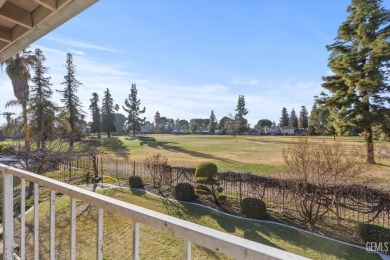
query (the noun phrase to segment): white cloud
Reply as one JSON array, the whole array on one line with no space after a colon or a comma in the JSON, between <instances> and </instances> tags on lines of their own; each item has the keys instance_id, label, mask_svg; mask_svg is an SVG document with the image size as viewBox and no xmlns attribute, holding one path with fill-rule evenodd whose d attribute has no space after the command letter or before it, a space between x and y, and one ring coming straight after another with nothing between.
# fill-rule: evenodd
<instances>
[{"instance_id":1,"label":"white cloud","mask_svg":"<svg viewBox=\"0 0 390 260\"><path fill-rule=\"evenodd\" d=\"M244 80L238 79L234 79L231 83L231 84L238 85L245 85L254 86L259 84L259 81L258 80L254 78L255 79Z\"/></svg>"},{"instance_id":2,"label":"white cloud","mask_svg":"<svg viewBox=\"0 0 390 260\"><path fill-rule=\"evenodd\" d=\"M78 55L86 55L86 53L82 51L74 50L70 50L70 52Z\"/></svg>"},{"instance_id":3,"label":"white cloud","mask_svg":"<svg viewBox=\"0 0 390 260\"><path fill-rule=\"evenodd\" d=\"M76 40L67 38L61 36L55 35L55 38L52 34L44 37L43 39L49 41L57 43L55 44L60 44L76 48L85 49L91 49L109 52L118 53L121 51L119 50L103 46L101 46L93 44L86 42Z\"/></svg>"},{"instance_id":4,"label":"white cloud","mask_svg":"<svg viewBox=\"0 0 390 260\"><path fill-rule=\"evenodd\" d=\"M157 110L164 116L175 119L208 118L213 109L218 119L230 114L234 114L238 95L235 88L222 84L189 84L175 81L171 79L157 78L151 78L144 75L137 75L128 71L129 66L119 63L109 63L87 55L78 55L73 57L77 73L75 77L84 84L79 87L78 94L86 112L87 112L92 92L97 92L102 97L105 90L109 88L116 103L122 106L130 91L131 83L137 83L138 96L141 100L141 106L147 106L145 115L149 121L153 121L154 115ZM244 93L239 93L245 95L246 103L249 113L247 117L249 122L253 127L259 119L266 118L278 122L282 107L286 107L290 112L293 107L298 112L301 105L306 105L309 110L313 102L313 96L321 92L320 82L302 82L291 80L278 82L264 81L260 86L251 88ZM46 66L48 66L54 89L63 89L61 83L66 72L64 65L67 52L43 46L33 45L33 49L37 47L42 49L47 59ZM13 98L12 86L7 76L3 73L0 79L1 88L0 103L0 111L4 111L5 102ZM258 80L254 78L245 82L247 86L258 84ZM54 92L53 98L55 102L60 103L61 94ZM244 81L236 81L236 83L244 84ZM4 122L4 118L0 118L0 123ZM91 120L88 115L87 120Z\"/></svg>"}]
</instances>

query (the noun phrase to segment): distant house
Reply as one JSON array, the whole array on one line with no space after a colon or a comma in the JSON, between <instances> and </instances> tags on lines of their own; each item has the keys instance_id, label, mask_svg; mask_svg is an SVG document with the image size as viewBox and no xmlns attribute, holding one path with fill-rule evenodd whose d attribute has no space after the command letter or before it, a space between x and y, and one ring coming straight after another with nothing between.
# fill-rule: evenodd
<instances>
[{"instance_id":1,"label":"distant house","mask_svg":"<svg viewBox=\"0 0 390 260\"><path fill-rule=\"evenodd\" d=\"M303 136L307 135L307 129L303 128L299 128L301 129L295 129L294 134L299 136Z\"/></svg>"},{"instance_id":2,"label":"distant house","mask_svg":"<svg viewBox=\"0 0 390 260\"><path fill-rule=\"evenodd\" d=\"M266 134L273 135L280 135L281 133L280 129L277 127L270 127L272 128L267 128L266 130Z\"/></svg>"},{"instance_id":3,"label":"distant house","mask_svg":"<svg viewBox=\"0 0 390 260\"><path fill-rule=\"evenodd\" d=\"M282 135L294 135L295 133L295 127L289 126L279 126L280 130Z\"/></svg>"},{"instance_id":4,"label":"distant house","mask_svg":"<svg viewBox=\"0 0 390 260\"><path fill-rule=\"evenodd\" d=\"M253 128L249 130L248 135L260 135L261 133L261 131L257 129Z\"/></svg>"}]
</instances>

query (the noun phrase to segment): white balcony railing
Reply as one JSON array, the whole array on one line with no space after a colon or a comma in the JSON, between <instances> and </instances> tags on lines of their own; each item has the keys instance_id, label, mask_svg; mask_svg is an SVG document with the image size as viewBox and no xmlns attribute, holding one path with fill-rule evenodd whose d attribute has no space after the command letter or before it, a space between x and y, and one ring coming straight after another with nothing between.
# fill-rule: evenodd
<instances>
[{"instance_id":1,"label":"white balcony railing","mask_svg":"<svg viewBox=\"0 0 390 260\"><path fill-rule=\"evenodd\" d=\"M13 177L21 178L21 227L20 258L25 260L25 193L26 181L34 183L34 259L39 259L39 187L43 187L51 191L50 196L50 259L55 259L55 193L59 192L69 196L71 200L71 213L70 226L71 230L70 243L70 259L76 259L76 199L98 207L96 251L97 259L103 259L103 210L112 212L133 220L133 251L128 253L135 259L139 259L140 239L140 223L165 232L183 240L183 259L191 259L191 243L213 250L237 259L306 259L306 258L278 249L235 236L157 212L134 205L45 177L22 170L0 164L0 171L2 175L3 223L3 259L14 259L14 254L13 183Z\"/></svg>"}]
</instances>

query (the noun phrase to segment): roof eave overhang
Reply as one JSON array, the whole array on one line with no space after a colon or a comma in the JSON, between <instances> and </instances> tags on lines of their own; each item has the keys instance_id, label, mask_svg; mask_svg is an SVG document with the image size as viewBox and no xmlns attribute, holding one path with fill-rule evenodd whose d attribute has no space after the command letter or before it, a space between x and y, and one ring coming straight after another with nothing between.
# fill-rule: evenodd
<instances>
[{"instance_id":1,"label":"roof eave overhang","mask_svg":"<svg viewBox=\"0 0 390 260\"><path fill-rule=\"evenodd\" d=\"M28 47L29 45L42 37L47 34L86 9L98 1L99 0L74 0L59 10L55 12L46 19L37 25L31 28L18 39L10 43L9 46L0 52L0 63L3 62L19 51Z\"/></svg>"}]
</instances>

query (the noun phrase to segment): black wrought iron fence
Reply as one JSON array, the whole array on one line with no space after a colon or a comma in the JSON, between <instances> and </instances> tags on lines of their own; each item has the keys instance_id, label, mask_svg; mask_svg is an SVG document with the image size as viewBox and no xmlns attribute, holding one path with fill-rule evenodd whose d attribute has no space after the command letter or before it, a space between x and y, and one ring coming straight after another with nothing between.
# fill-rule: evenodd
<instances>
[{"instance_id":1,"label":"black wrought iron fence","mask_svg":"<svg viewBox=\"0 0 390 260\"><path fill-rule=\"evenodd\" d=\"M335 201L325 216L337 219L343 219L360 222L368 222L385 227L390 228L390 194L364 186L345 185L343 192L338 192L337 198L332 192L332 188L329 187L329 196L336 200ZM220 173L221 184L224 189L223 194L227 196L229 199L241 202L243 198L250 197L262 199L271 208L282 211L296 211L296 205L297 197L290 188L288 181L270 177L259 176L248 173L241 173L228 172L224 173ZM115 159L103 157L98 157L96 162L98 174L103 182L105 181L122 186L127 186L129 177L133 175L141 176L144 182L152 182L152 177L144 163L121 159ZM75 183L81 182L87 173L93 171L93 162L88 158L79 158L76 160L59 166L57 170L53 172L46 173L46 176L62 181ZM175 185L180 182L186 182L194 185L194 169L182 167L172 167L171 174Z\"/></svg>"}]
</instances>

